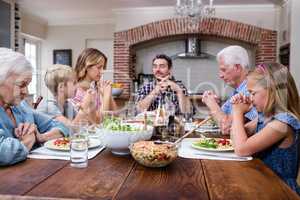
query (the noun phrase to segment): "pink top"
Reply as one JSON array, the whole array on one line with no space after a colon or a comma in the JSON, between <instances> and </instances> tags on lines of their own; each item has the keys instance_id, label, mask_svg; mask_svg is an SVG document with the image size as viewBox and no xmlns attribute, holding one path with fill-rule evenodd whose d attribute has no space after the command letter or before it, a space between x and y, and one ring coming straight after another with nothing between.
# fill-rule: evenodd
<instances>
[{"instance_id":1,"label":"pink top","mask_svg":"<svg viewBox=\"0 0 300 200\"><path fill-rule=\"evenodd\" d=\"M84 97L86 93L86 91L81 88L78 87L76 90L75 95L72 99L73 100L71 100L74 105L76 105L76 108L79 108L81 103L82 102ZM100 96L98 95L96 95L96 108L99 109L101 105Z\"/></svg>"}]
</instances>

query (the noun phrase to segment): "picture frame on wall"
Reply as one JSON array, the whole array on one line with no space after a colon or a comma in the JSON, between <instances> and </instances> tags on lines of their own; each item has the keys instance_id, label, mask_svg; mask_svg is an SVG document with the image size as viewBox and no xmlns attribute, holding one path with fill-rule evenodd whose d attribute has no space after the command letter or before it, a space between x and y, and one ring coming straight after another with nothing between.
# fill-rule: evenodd
<instances>
[{"instance_id":1,"label":"picture frame on wall","mask_svg":"<svg viewBox=\"0 0 300 200\"><path fill-rule=\"evenodd\" d=\"M72 67L72 50L70 49L56 49L58 50L53 50L53 64L60 64L67 65Z\"/></svg>"}]
</instances>

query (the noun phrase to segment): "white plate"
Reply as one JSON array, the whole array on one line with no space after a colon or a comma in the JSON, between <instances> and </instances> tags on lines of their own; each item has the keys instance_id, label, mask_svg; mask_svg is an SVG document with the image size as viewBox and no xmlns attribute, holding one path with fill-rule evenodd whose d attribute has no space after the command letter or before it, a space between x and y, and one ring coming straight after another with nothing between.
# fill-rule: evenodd
<instances>
[{"instance_id":1,"label":"white plate","mask_svg":"<svg viewBox=\"0 0 300 200\"><path fill-rule=\"evenodd\" d=\"M156 114L156 111L148 111L146 112L147 116L147 117L154 118L155 118ZM144 112L140 113L134 118L139 119L144 119Z\"/></svg>"},{"instance_id":2,"label":"white plate","mask_svg":"<svg viewBox=\"0 0 300 200\"><path fill-rule=\"evenodd\" d=\"M218 126L206 125L205 124L199 127L201 129L219 129L219 127Z\"/></svg>"},{"instance_id":3,"label":"white plate","mask_svg":"<svg viewBox=\"0 0 300 200\"><path fill-rule=\"evenodd\" d=\"M54 140L50 140L44 143L44 146L49 149L56 150L65 151L69 151L70 149L70 145L62 146L57 146L53 143L58 139L52 139ZM95 148L101 145L101 144L100 140L98 140L93 138L89 138L89 143L88 148L90 148L88 149Z\"/></svg>"},{"instance_id":4,"label":"white plate","mask_svg":"<svg viewBox=\"0 0 300 200\"><path fill-rule=\"evenodd\" d=\"M195 130L196 132L203 133L214 133L221 132L221 130L219 129L207 129L199 128Z\"/></svg>"},{"instance_id":5,"label":"white plate","mask_svg":"<svg viewBox=\"0 0 300 200\"><path fill-rule=\"evenodd\" d=\"M209 132L219 132L222 131L218 128L220 127L214 127L210 126L209 129L206 125L206 127L200 126L199 128L194 131L202 133ZM185 126L185 131L189 131L193 129L194 127L195 129L195 125L192 123L186 123Z\"/></svg>"},{"instance_id":6,"label":"white plate","mask_svg":"<svg viewBox=\"0 0 300 200\"><path fill-rule=\"evenodd\" d=\"M198 141L194 141L196 142L193 142L191 146L196 149L210 151L219 152L234 151L234 148L232 146L227 148L215 148L217 149L212 148L208 148L195 145L195 143L198 143ZM230 141L230 144L232 144L232 141L230 139L226 139ZM207 139L209 139L208 137ZM216 137L215 139L217 139ZM219 139L221 139L220 137Z\"/></svg>"}]
</instances>

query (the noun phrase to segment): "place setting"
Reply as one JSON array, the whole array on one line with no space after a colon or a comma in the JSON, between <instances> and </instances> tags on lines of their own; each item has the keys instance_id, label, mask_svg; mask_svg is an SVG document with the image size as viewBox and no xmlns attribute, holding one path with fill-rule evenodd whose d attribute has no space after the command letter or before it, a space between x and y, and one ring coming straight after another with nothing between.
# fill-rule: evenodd
<instances>
[{"instance_id":1,"label":"place setting","mask_svg":"<svg viewBox=\"0 0 300 200\"><path fill-rule=\"evenodd\" d=\"M70 160L72 166L81 168L87 166L87 160L93 158L105 148L100 139L96 137L90 137L92 131L88 130L92 127L90 126L79 124L73 124L68 126L70 133L70 137L65 137L53 139L46 142L40 147L33 150L28 154L27 158L40 159L51 159L66 160Z\"/></svg>"}]
</instances>

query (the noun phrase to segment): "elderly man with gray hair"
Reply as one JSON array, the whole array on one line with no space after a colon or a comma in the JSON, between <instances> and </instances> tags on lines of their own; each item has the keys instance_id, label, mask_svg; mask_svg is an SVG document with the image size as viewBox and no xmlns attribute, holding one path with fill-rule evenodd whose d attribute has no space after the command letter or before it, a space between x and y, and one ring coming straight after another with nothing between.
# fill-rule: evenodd
<instances>
[{"instance_id":1,"label":"elderly man with gray hair","mask_svg":"<svg viewBox=\"0 0 300 200\"><path fill-rule=\"evenodd\" d=\"M220 51L217 56L217 59L219 67L219 77L227 84L234 89L234 90L230 97L238 93L249 95L249 93L247 90L246 79L249 69L249 57L247 51L243 47L239 46L229 46ZM208 107L213 117L218 123L220 127L223 134L229 134L232 120L231 116L232 110L232 106L230 102L230 98L220 107L217 102L216 97L214 93L210 91L206 91L203 95L202 100ZM245 118L249 120L253 120L258 115L254 107L249 112L245 114Z\"/></svg>"},{"instance_id":2,"label":"elderly man with gray hair","mask_svg":"<svg viewBox=\"0 0 300 200\"><path fill-rule=\"evenodd\" d=\"M24 101L21 101L27 96L28 86L31 81L32 75L32 67L31 65L22 54L18 53L6 48L0 48L0 69L1 67L0 76L0 166L10 165L26 159L27 155L36 143L42 143L48 140L68 135L68 129L61 123L53 120L47 116L35 111Z\"/></svg>"}]
</instances>

